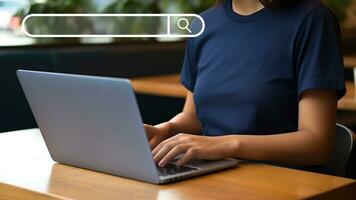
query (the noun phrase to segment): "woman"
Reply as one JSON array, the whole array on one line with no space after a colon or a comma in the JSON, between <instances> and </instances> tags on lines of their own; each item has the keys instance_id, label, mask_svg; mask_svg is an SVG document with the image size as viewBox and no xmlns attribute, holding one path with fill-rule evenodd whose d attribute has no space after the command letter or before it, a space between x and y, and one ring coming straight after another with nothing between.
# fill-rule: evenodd
<instances>
[{"instance_id":1,"label":"woman","mask_svg":"<svg viewBox=\"0 0 356 200\"><path fill-rule=\"evenodd\" d=\"M325 163L329 156L333 143L335 131L337 100L344 95L343 64L339 44L339 28L335 16L318 0L302 0L298 1L284 0L225 0L202 14L206 24L205 32L201 36L188 40L181 78L182 83L189 91L183 111L167 122L154 126L145 125L155 162L162 167L181 154L176 165L182 165L194 158L212 160L233 157L244 159L276 162L294 166L321 165Z\"/></svg>"}]
</instances>

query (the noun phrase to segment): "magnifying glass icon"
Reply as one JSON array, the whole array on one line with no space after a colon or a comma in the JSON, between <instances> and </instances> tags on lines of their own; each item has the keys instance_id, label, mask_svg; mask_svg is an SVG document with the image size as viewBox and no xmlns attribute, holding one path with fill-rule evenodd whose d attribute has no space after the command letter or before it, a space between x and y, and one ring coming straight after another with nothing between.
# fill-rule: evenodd
<instances>
[{"instance_id":1,"label":"magnifying glass icon","mask_svg":"<svg viewBox=\"0 0 356 200\"><path fill-rule=\"evenodd\" d=\"M190 34L191 33L193 32L188 28L189 26L189 21L185 18L180 18L177 23L179 28L179 29L183 30L187 30Z\"/></svg>"}]
</instances>

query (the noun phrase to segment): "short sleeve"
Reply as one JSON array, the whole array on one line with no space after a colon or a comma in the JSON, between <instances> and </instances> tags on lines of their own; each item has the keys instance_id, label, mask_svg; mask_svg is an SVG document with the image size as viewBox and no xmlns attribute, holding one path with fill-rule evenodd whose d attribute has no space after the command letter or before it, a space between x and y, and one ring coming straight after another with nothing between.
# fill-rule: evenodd
<instances>
[{"instance_id":1,"label":"short sleeve","mask_svg":"<svg viewBox=\"0 0 356 200\"><path fill-rule=\"evenodd\" d=\"M298 96L299 100L304 91L312 89L328 89L336 91L338 99L344 96L346 91L344 78L343 59L340 47L340 30L338 22L336 18L327 7L323 6L316 9L305 18L299 30L295 47L296 55L295 53L296 65L296 76L298 88Z\"/></svg>"},{"instance_id":2,"label":"short sleeve","mask_svg":"<svg viewBox=\"0 0 356 200\"><path fill-rule=\"evenodd\" d=\"M187 41L186 46L185 53L182 70L181 73L181 82L186 88L192 92L194 92L195 82L196 84L197 72L197 67L194 60L194 52L192 48L192 40L190 37Z\"/></svg>"}]
</instances>

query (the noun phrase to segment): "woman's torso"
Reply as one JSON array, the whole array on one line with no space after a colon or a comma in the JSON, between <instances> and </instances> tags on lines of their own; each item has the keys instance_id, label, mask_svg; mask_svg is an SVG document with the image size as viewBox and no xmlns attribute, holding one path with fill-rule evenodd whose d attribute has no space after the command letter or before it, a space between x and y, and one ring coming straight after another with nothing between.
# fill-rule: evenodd
<instances>
[{"instance_id":1,"label":"woman's torso","mask_svg":"<svg viewBox=\"0 0 356 200\"><path fill-rule=\"evenodd\" d=\"M194 99L198 116L203 126L203 134L208 135L237 134L270 134L296 131L298 124L298 102L299 98L298 87L297 46L297 38L304 19L310 12L322 6L319 1L309 1L293 8L282 10L263 9L249 16L242 16L232 12L231 1L227 1L226 5L220 5L202 14L206 23L206 29L203 35L189 42L193 51L190 56L192 61L197 67L194 88Z\"/></svg>"}]
</instances>

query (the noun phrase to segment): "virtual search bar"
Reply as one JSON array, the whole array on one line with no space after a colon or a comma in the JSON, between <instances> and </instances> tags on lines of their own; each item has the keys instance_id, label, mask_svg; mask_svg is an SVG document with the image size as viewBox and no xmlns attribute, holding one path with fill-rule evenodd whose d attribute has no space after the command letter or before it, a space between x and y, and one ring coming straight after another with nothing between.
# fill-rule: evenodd
<instances>
[{"instance_id":1,"label":"virtual search bar","mask_svg":"<svg viewBox=\"0 0 356 200\"><path fill-rule=\"evenodd\" d=\"M22 22L22 30L28 37L39 38L73 38L96 37L157 37L196 37L202 34L205 29L205 23L202 17L196 14L30 14L25 17Z\"/></svg>"}]
</instances>

